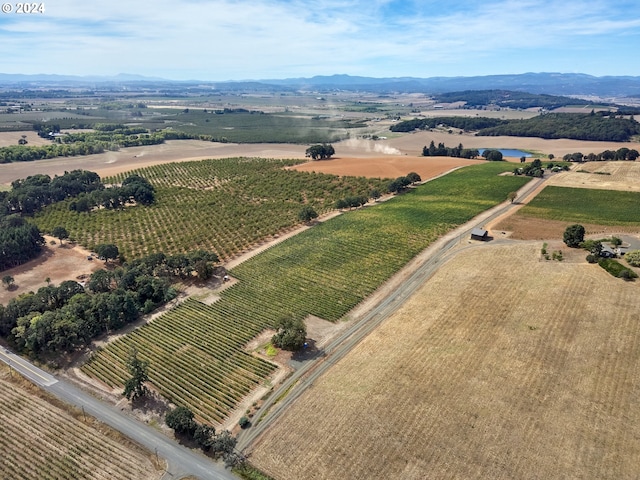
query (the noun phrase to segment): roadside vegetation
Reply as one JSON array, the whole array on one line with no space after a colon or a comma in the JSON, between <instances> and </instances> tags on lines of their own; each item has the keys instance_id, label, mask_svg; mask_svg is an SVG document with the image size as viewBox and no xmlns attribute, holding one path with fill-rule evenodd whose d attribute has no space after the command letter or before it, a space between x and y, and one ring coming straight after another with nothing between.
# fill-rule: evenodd
<instances>
[{"instance_id":1,"label":"roadside vegetation","mask_svg":"<svg viewBox=\"0 0 640 480\"><path fill-rule=\"evenodd\" d=\"M300 320L312 315L332 321L340 319L427 246L449 230L505 199L508 193L526 184L529 178L498 175L510 168L501 161L464 168L415 188L391 200L372 207L350 212L317 225L241 264L229 273L240 281L221 292L219 300L209 306L191 299L145 326L111 343L99 351L81 368L84 372L114 388L122 388L127 377L126 360L131 347L136 347L141 359L149 360L149 377L154 387L176 404L190 408L203 421L221 423L244 395L263 382L274 369L274 365L251 355L243 350L248 341L267 328L273 328L280 319L290 316Z\"/></svg>"}]
</instances>

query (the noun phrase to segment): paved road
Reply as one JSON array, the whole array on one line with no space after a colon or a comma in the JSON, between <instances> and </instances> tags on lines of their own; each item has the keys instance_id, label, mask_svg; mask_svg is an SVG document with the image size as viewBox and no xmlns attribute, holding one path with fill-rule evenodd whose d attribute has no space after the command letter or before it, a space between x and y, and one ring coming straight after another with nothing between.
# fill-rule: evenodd
<instances>
[{"instance_id":1,"label":"paved road","mask_svg":"<svg viewBox=\"0 0 640 480\"><path fill-rule=\"evenodd\" d=\"M35 383L43 387L48 387L55 384L58 381L55 377L33 365L21 357L10 352L0 345L0 360L8 365L23 376Z\"/></svg>"},{"instance_id":2,"label":"paved road","mask_svg":"<svg viewBox=\"0 0 640 480\"><path fill-rule=\"evenodd\" d=\"M239 435L237 448L249 455L251 446L268 427L318 378L348 353L357 344L395 311L445 263L461 249L452 250L467 238L473 228L487 224L511 209L516 208L517 204L503 203L481 214L448 234L429 248L433 252L407 279L361 318L330 343L317 358L304 365L271 394L253 417L262 420ZM533 179L518 191L518 199L520 203L529 196L543 183L545 179Z\"/></svg>"},{"instance_id":3,"label":"paved road","mask_svg":"<svg viewBox=\"0 0 640 480\"><path fill-rule=\"evenodd\" d=\"M65 402L83 409L88 414L117 430L134 441L167 460L168 466L164 479L179 479L186 476L192 475L204 480L236 480L235 476L203 455L181 446L160 432L122 413L116 408L101 401L64 380L55 377L42 370L20 357L0 347L0 360L8 364L13 369Z\"/></svg>"}]
</instances>

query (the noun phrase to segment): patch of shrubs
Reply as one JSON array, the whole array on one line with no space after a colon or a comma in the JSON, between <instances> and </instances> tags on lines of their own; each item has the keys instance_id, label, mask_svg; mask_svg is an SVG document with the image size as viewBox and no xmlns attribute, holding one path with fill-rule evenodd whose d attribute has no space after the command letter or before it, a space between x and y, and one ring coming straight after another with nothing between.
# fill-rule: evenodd
<instances>
[{"instance_id":1,"label":"patch of shrubs","mask_svg":"<svg viewBox=\"0 0 640 480\"><path fill-rule=\"evenodd\" d=\"M230 432L225 430L217 434L214 428L207 425L199 424L195 421L193 412L188 408L183 406L179 406L167 413L164 422L178 434L193 440L203 451L208 452L215 457L222 457L226 461L234 455L234 451L237 441Z\"/></svg>"},{"instance_id":2,"label":"patch of shrubs","mask_svg":"<svg viewBox=\"0 0 640 480\"><path fill-rule=\"evenodd\" d=\"M629 251L625 256L625 259L629 265L636 267L640 267L640 250Z\"/></svg>"},{"instance_id":3,"label":"patch of shrubs","mask_svg":"<svg viewBox=\"0 0 640 480\"><path fill-rule=\"evenodd\" d=\"M629 281L638 278L638 274L632 270L619 263L618 261L611 259L600 259L598 262L600 266L612 275L619 278L622 278Z\"/></svg>"}]
</instances>

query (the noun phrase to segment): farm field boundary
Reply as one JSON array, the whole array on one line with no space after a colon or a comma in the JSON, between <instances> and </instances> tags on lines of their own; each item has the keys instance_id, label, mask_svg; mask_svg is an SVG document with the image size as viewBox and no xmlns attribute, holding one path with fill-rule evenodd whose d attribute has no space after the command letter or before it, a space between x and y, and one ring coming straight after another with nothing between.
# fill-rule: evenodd
<instances>
[{"instance_id":1,"label":"farm field boundary","mask_svg":"<svg viewBox=\"0 0 640 480\"><path fill-rule=\"evenodd\" d=\"M528 178L498 176L510 166L500 163L488 163L458 170L377 206L347 213L323 223L269 249L235 268L230 273L241 281L221 292L221 299L209 307L206 314L185 323L190 330L197 322L198 334L191 334L183 327L173 324L171 319L188 308L202 310L204 306L195 301L184 304L143 328L145 337L157 336L152 345L139 345L140 358L151 359L150 376L157 390L175 392L171 397L174 402L191 407L203 419L216 422L230 412L236 403L231 396L223 408L203 405L202 399L237 383L235 361L231 361L231 371L212 375L203 371L202 365L218 366L223 360L214 358L213 352L226 352L225 360L239 355L238 347L285 315L293 314L301 318L312 315L336 322L381 285L412 258L443 234L504 200L507 194L528 182ZM121 386L126 354L143 334L128 335L110 344L96 354L82 369L86 373L97 377L95 371L101 371L100 379L108 385ZM215 335L216 328L235 330L237 335ZM170 336L184 336L179 353ZM199 380L196 385L182 379L190 376L197 371ZM180 364L177 359L196 359L190 364ZM180 389L172 385L179 382Z\"/></svg>"}]
</instances>

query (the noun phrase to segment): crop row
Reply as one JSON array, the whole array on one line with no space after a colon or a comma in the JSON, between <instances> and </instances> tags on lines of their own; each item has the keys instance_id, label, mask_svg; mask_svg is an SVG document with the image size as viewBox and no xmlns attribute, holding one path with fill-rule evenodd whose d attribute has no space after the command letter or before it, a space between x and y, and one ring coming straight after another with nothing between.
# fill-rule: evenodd
<instances>
[{"instance_id":1,"label":"crop row","mask_svg":"<svg viewBox=\"0 0 640 480\"><path fill-rule=\"evenodd\" d=\"M284 316L292 314L301 318L313 315L333 321L338 320L407 263L414 256L447 231L506 198L507 193L522 186L529 179L498 176L507 166L487 164L460 170L379 205L350 212L318 225L266 250L230 271L240 281L222 292L220 300L209 306L190 300L138 330L110 344L96 354L82 369L111 386L121 386L128 375L124 366L130 348L135 346L142 357L150 361L150 378L158 390L178 404L189 406L205 421L221 421L250 389L267 376L275 367L245 353L243 347L252 338Z\"/></svg>"},{"instance_id":2,"label":"crop row","mask_svg":"<svg viewBox=\"0 0 640 480\"><path fill-rule=\"evenodd\" d=\"M519 215L572 222L581 222L606 225L640 225L640 193L636 192L551 186L547 186L528 204L519 211Z\"/></svg>"},{"instance_id":3,"label":"crop row","mask_svg":"<svg viewBox=\"0 0 640 480\"><path fill-rule=\"evenodd\" d=\"M43 400L34 396L12 385L0 380L0 448L3 452L3 458L0 462L0 478L22 479L55 479L108 478L118 479L141 478L146 475L145 464L149 466L146 459L120 445L115 441L93 429ZM115 457L119 462L112 462Z\"/></svg>"},{"instance_id":4,"label":"crop row","mask_svg":"<svg viewBox=\"0 0 640 480\"><path fill-rule=\"evenodd\" d=\"M150 362L149 379L164 396L180 404L189 404L195 413L202 419L209 422L221 422L242 398L257 386L275 369L274 365L244 352L242 348L259 330L246 325L239 325L219 310L190 299L157 320L114 342L95 356L83 369L89 374L113 387L122 386L128 375L122 361L134 346L141 354L141 358Z\"/></svg>"}]
</instances>

